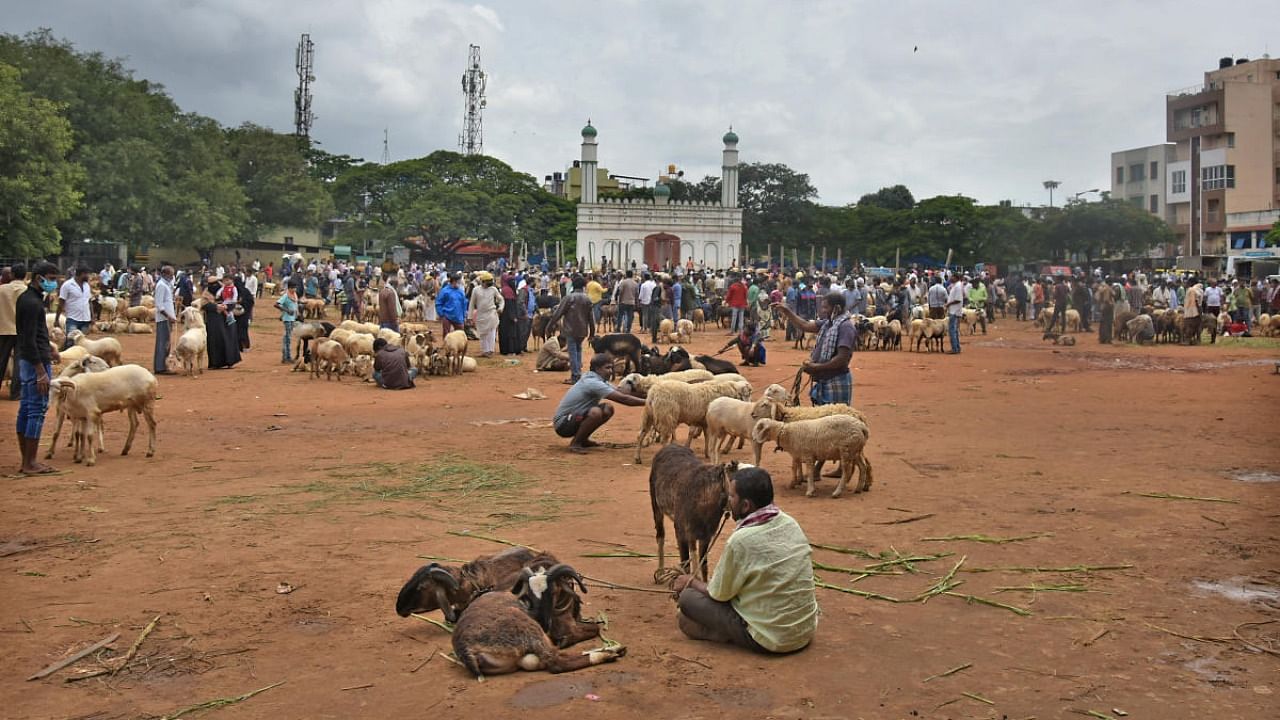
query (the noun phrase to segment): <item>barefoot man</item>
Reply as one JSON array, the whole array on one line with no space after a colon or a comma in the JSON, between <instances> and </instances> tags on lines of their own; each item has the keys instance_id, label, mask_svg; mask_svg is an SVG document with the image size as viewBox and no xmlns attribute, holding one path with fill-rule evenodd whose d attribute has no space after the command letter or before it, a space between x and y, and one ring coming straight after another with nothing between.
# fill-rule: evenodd
<instances>
[{"instance_id":1,"label":"barefoot man","mask_svg":"<svg viewBox=\"0 0 1280 720\"><path fill-rule=\"evenodd\" d=\"M608 382L613 376L613 357L606 353L598 353L591 358L589 370L567 391L556 410L553 422L554 428L559 437L572 438L569 447L570 452L581 453L599 444L589 439L590 435L610 420L614 412L613 406L601 401L608 399L629 406L644 406L645 400L622 393Z\"/></svg>"}]
</instances>

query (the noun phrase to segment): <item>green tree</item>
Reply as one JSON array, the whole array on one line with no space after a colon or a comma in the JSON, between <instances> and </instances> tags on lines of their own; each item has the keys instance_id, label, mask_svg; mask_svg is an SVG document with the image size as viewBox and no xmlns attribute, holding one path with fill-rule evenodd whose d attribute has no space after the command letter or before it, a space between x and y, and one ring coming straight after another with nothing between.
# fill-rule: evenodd
<instances>
[{"instance_id":1,"label":"green tree","mask_svg":"<svg viewBox=\"0 0 1280 720\"><path fill-rule=\"evenodd\" d=\"M316 227L333 216L335 210L333 201L323 183L314 176L295 136L279 134L269 129L250 124L227 132L231 157L236 167L237 179L248 199L249 236L255 238L270 227Z\"/></svg>"},{"instance_id":2,"label":"green tree","mask_svg":"<svg viewBox=\"0 0 1280 720\"><path fill-rule=\"evenodd\" d=\"M58 224L63 236L124 242L136 248L193 246L208 247L238 240L248 219L245 194L239 190L223 133L213 120L182 112L160 85L137 79L120 62L96 53L77 53L70 44L55 39L47 29L21 37L0 34L0 61L18 67L25 90L62 106L72 128L73 145L68 157L85 169L85 193L78 212Z\"/></svg>"},{"instance_id":3,"label":"green tree","mask_svg":"<svg viewBox=\"0 0 1280 720\"><path fill-rule=\"evenodd\" d=\"M916 205L915 200L911 192L906 186L899 184L889 187L885 187L873 193L864 194L857 202L857 206L874 206L889 210L910 210Z\"/></svg>"},{"instance_id":4,"label":"green tree","mask_svg":"<svg viewBox=\"0 0 1280 720\"><path fill-rule=\"evenodd\" d=\"M351 169L362 165L365 161L361 158L357 158L344 154L332 154L313 145L303 150L306 159L308 171L311 177L327 185L333 183L341 175ZM293 138L295 143L297 138Z\"/></svg>"},{"instance_id":5,"label":"green tree","mask_svg":"<svg viewBox=\"0 0 1280 720\"><path fill-rule=\"evenodd\" d=\"M1277 220L1265 237L1265 239L1269 247L1275 247L1280 244L1280 220Z\"/></svg>"},{"instance_id":6,"label":"green tree","mask_svg":"<svg viewBox=\"0 0 1280 720\"><path fill-rule=\"evenodd\" d=\"M55 104L24 91L20 84L18 69L0 62L0 210L0 255L15 257L31 257L57 254L61 245L61 235L57 226L73 214L81 198L78 187L83 178L83 169L67 159L72 146L71 124L60 115Z\"/></svg>"},{"instance_id":7,"label":"green tree","mask_svg":"<svg viewBox=\"0 0 1280 720\"><path fill-rule=\"evenodd\" d=\"M1090 266L1097 259L1113 256L1131 257L1143 253L1159 244L1173 242L1174 234L1167 224L1142 208L1119 199L1106 199L1096 202L1070 202L1060 211L1047 216L1042 234L1044 251L1053 259L1066 260L1073 255L1082 255Z\"/></svg>"},{"instance_id":8,"label":"green tree","mask_svg":"<svg viewBox=\"0 0 1280 720\"><path fill-rule=\"evenodd\" d=\"M384 247L402 243L419 249L431 260L449 260L460 245L472 241L514 242L521 239L533 245L557 240L570 241L576 215L570 202L550 196L531 176L514 171L504 163L491 157L438 151L426 157L383 165L365 164L342 174L332 187L337 209L351 219L358 218L365 237Z\"/></svg>"}]
</instances>

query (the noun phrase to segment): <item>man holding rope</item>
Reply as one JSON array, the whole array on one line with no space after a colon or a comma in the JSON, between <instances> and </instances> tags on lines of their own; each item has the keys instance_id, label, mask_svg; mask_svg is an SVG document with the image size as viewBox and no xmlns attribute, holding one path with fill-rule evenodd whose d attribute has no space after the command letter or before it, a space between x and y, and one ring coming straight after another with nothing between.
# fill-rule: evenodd
<instances>
[{"instance_id":1,"label":"man holding rope","mask_svg":"<svg viewBox=\"0 0 1280 720\"><path fill-rule=\"evenodd\" d=\"M679 629L690 639L727 643L759 653L791 653L807 647L816 630L818 616L809 541L796 521L773 504L773 488L770 473L754 466L737 470L728 484L728 509L736 524L708 584L688 574L677 577L671 586L677 596Z\"/></svg>"},{"instance_id":2,"label":"man holding rope","mask_svg":"<svg viewBox=\"0 0 1280 720\"><path fill-rule=\"evenodd\" d=\"M823 296L819 312L822 322L801 319L791 308L782 303L774 305L799 331L818 334L810 359L802 363L801 370L809 375L812 381L810 395L813 405L840 404L852 405L853 378L849 367L857 340L857 329L846 309L844 295L839 292L830 292Z\"/></svg>"}]
</instances>

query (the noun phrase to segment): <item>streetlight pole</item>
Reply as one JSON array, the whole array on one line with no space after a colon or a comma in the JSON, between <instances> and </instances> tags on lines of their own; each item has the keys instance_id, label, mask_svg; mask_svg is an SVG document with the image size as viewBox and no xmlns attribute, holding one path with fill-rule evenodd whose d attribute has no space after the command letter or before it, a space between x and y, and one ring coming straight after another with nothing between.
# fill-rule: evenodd
<instances>
[{"instance_id":1,"label":"streetlight pole","mask_svg":"<svg viewBox=\"0 0 1280 720\"><path fill-rule=\"evenodd\" d=\"M1077 202L1080 198L1080 196L1091 193L1097 193L1101 191L1099 189L1095 188L1074 193L1074 198Z\"/></svg>"},{"instance_id":2,"label":"streetlight pole","mask_svg":"<svg viewBox=\"0 0 1280 720\"><path fill-rule=\"evenodd\" d=\"M1060 186L1060 181L1052 180L1043 181L1043 187L1049 191L1049 207L1053 209L1053 190Z\"/></svg>"}]
</instances>

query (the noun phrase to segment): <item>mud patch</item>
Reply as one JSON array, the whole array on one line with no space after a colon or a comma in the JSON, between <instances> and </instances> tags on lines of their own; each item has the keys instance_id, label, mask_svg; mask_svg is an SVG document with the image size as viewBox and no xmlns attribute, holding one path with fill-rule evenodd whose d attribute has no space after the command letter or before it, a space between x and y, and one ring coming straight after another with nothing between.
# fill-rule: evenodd
<instances>
[{"instance_id":1,"label":"mud patch","mask_svg":"<svg viewBox=\"0 0 1280 720\"><path fill-rule=\"evenodd\" d=\"M1198 580L1191 583L1194 587L1203 592L1218 595L1237 602L1246 602L1261 601L1268 604L1275 603L1280 603L1280 589L1241 577L1235 577L1222 581L1210 581Z\"/></svg>"},{"instance_id":2,"label":"mud patch","mask_svg":"<svg viewBox=\"0 0 1280 720\"><path fill-rule=\"evenodd\" d=\"M749 688L723 688L703 690L699 693L723 708L770 708L773 704L771 693L765 690Z\"/></svg>"},{"instance_id":3,"label":"mud patch","mask_svg":"<svg viewBox=\"0 0 1280 720\"><path fill-rule=\"evenodd\" d=\"M1280 474L1265 470L1247 469L1233 469L1227 471L1226 476L1231 479L1239 482L1250 483L1265 483L1280 482Z\"/></svg>"},{"instance_id":4,"label":"mud patch","mask_svg":"<svg viewBox=\"0 0 1280 720\"><path fill-rule=\"evenodd\" d=\"M508 702L515 707L525 709L538 709L552 707L594 692L595 688L593 681L580 679L555 678L528 684L513 695Z\"/></svg>"}]
</instances>

